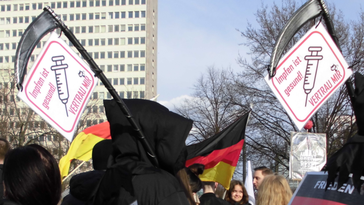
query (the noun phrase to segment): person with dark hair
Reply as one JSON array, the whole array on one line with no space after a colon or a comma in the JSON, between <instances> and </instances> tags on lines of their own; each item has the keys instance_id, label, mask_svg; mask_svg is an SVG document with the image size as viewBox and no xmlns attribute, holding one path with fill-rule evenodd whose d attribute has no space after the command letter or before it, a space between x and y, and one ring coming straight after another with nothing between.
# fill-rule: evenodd
<instances>
[{"instance_id":1,"label":"person with dark hair","mask_svg":"<svg viewBox=\"0 0 364 205\"><path fill-rule=\"evenodd\" d=\"M236 180L232 180L230 184L229 190L227 191L225 199L227 201L231 204L234 205L250 205L249 200L249 196L242 182Z\"/></svg>"},{"instance_id":2,"label":"person with dark hair","mask_svg":"<svg viewBox=\"0 0 364 205\"><path fill-rule=\"evenodd\" d=\"M259 187L263 180L265 176L273 174L273 171L268 168L264 166L260 166L262 167L258 167L254 169L253 182L254 188L257 190L259 190Z\"/></svg>"},{"instance_id":3,"label":"person with dark hair","mask_svg":"<svg viewBox=\"0 0 364 205\"><path fill-rule=\"evenodd\" d=\"M10 149L11 149L10 144L6 139L2 138L0 138L0 203L3 198L4 187L3 186L3 165L5 157L5 156Z\"/></svg>"},{"instance_id":4,"label":"person with dark hair","mask_svg":"<svg viewBox=\"0 0 364 205\"><path fill-rule=\"evenodd\" d=\"M17 148L9 151L6 155L4 165L4 173L3 171L5 194L4 205L12 205L16 204L23 205L56 205L59 203L61 196L61 182L60 173L57 162L53 156L44 148L35 144Z\"/></svg>"},{"instance_id":5,"label":"person with dark hair","mask_svg":"<svg viewBox=\"0 0 364 205\"><path fill-rule=\"evenodd\" d=\"M102 140L96 144L93 148L92 153L92 159L93 163L92 163L94 170L78 174L72 177L69 184L70 188L70 194L64 197L61 205L84 205L88 203L92 199L94 192L95 186L96 188L100 180L104 174L106 169L107 169L107 165L108 159L111 154L112 148L112 140Z\"/></svg>"},{"instance_id":6,"label":"person with dark hair","mask_svg":"<svg viewBox=\"0 0 364 205\"><path fill-rule=\"evenodd\" d=\"M200 205L228 205L230 204L226 201L217 197L216 196L215 194L218 183L216 182L202 182L203 186L203 195L199 198L200 202Z\"/></svg>"}]
</instances>

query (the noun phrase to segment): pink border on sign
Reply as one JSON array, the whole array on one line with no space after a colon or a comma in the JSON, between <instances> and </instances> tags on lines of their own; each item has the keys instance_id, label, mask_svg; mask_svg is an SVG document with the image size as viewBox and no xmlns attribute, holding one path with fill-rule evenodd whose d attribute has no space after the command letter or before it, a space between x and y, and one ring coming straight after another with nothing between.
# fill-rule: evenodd
<instances>
[{"instance_id":1,"label":"pink border on sign","mask_svg":"<svg viewBox=\"0 0 364 205\"><path fill-rule=\"evenodd\" d=\"M298 118L286 101L282 94L279 91L274 82L274 78L272 78L272 83L281 97L296 119L301 122L305 122L308 118L325 100L341 83L345 78L345 69L341 62L338 58L334 51L321 32L315 31L310 34L298 45L296 49L295 49L288 55L286 59L285 58L279 66L278 66L276 70L278 70L283 63L302 45L310 36L316 33L322 36L322 37L327 44L334 55L340 64L343 69L343 77L341 81L326 95L320 103L316 105L312 111L308 114L306 118L302 120L298 119Z\"/></svg>"},{"instance_id":2,"label":"pink border on sign","mask_svg":"<svg viewBox=\"0 0 364 205\"><path fill-rule=\"evenodd\" d=\"M30 99L28 96L27 89L28 85L30 82L30 80L29 80L26 85L24 90L25 92L25 94L30 102L36 107L45 115L54 123L65 132L70 133L74 128L79 117L81 110L79 110L79 111L75 119L77 120L73 123L71 130L66 130L59 125L56 121L51 118L39 107L32 101ZM34 68L32 73L31 74L29 79L31 79L38 67L44 56L51 45L51 44L56 43L60 45L76 62L80 64L82 68L83 68L92 76L92 75L76 58L62 45L59 42L55 41L51 41L45 50L45 51L41 57L37 64ZM85 99L88 99L90 94L91 89L87 94ZM94 79L92 78L92 86L90 87L93 87L94 83ZM83 107L86 101L84 101L82 105L82 107Z\"/></svg>"}]
</instances>

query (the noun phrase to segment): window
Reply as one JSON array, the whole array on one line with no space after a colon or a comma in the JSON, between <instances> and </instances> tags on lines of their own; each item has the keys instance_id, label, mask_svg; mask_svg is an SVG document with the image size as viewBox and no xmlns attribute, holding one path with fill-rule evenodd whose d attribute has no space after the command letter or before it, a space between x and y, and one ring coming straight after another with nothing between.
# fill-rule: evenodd
<instances>
[{"instance_id":1,"label":"window","mask_svg":"<svg viewBox=\"0 0 364 205\"><path fill-rule=\"evenodd\" d=\"M114 38L114 45L119 45L119 38Z\"/></svg>"},{"instance_id":2,"label":"window","mask_svg":"<svg viewBox=\"0 0 364 205\"><path fill-rule=\"evenodd\" d=\"M140 39L140 43L143 44L145 44L145 37L141 37Z\"/></svg>"},{"instance_id":3,"label":"window","mask_svg":"<svg viewBox=\"0 0 364 205\"><path fill-rule=\"evenodd\" d=\"M100 19L100 13L95 13L95 19Z\"/></svg>"},{"instance_id":4,"label":"window","mask_svg":"<svg viewBox=\"0 0 364 205\"><path fill-rule=\"evenodd\" d=\"M111 59L113 55L113 52L109 51L108 54L108 58Z\"/></svg>"},{"instance_id":5,"label":"window","mask_svg":"<svg viewBox=\"0 0 364 205\"><path fill-rule=\"evenodd\" d=\"M29 17L27 16L25 17L24 18L24 23L29 23Z\"/></svg>"},{"instance_id":6,"label":"window","mask_svg":"<svg viewBox=\"0 0 364 205\"><path fill-rule=\"evenodd\" d=\"M114 78L113 81L113 85L118 85L119 79L118 78Z\"/></svg>"},{"instance_id":7,"label":"window","mask_svg":"<svg viewBox=\"0 0 364 205\"><path fill-rule=\"evenodd\" d=\"M132 84L132 78L127 78L127 84L130 85Z\"/></svg>"},{"instance_id":8,"label":"window","mask_svg":"<svg viewBox=\"0 0 364 205\"><path fill-rule=\"evenodd\" d=\"M81 40L81 45L84 46L86 46L86 40L84 39Z\"/></svg>"},{"instance_id":9,"label":"window","mask_svg":"<svg viewBox=\"0 0 364 205\"><path fill-rule=\"evenodd\" d=\"M118 71L118 67L120 67L118 65L114 65L113 67L113 71L116 72Z\"/></svg>"},{"instance_id":10,"label":"window","mask_svg":"<svg viewBox=\"0 0 364 205\"><path fill-rule=\"evenodd\" d=\"M81 7L81 2L79 1L76 2L76 6L77 8Z\"/></svg>"},{"instance_id":11,"label":"window","mask_svg":"<svg viewBox=\"0 0 364 205\"><path fill-rule=\"evenodd\" d=\"M113 6L113 0L109 0L109 6Z\"/></svg>"},{"instance_id":12,"label":"window","mask_svg":"<svg viewBox=\"0 0 364 205\"><path fill-rule=\"evenodd\" d=\"M123 32L125 31L125 24L121 24L123 25L120 25L120 31Z\"/></svg>"},{"instance_id":13,"label":"window","mask_svg":"<svg viewBox=\"0 0 364 205\"><path fill-rule=\"evenodd\" d=\"M119 58L119 52L118 51L114 51L114 55L113 58Z\"/></svg>"},{"instance_id":14,"label":"window","mask_svg":"<svg viewBox=\"0 0 364 205\"><path fill-rule=\"evenodd\" d=\"M86 16L88 15L86 13L82 13L82 20L86 20L88 18Z\"/></svg>"},{"instance_id":15,"label":"window","mask_svg":"<svg viewBox=\"0 0 364 205\"><path fill-rule=\"evenodd\" d=\"M80 27L76 26L78 27L75 27L75 33L80 33Z\"/></svg>"},{"instance_id":16,"label":"window","mask_svg":"<svg viewBox=\"0 0 364 205\"><path fill-rule=\"evenodd\" d=\"M121 12L121 18L126 18L126 12Z\"/></svg>"},{"instance_id":17,"label":"window","mask_svg":"<svg viewBox=\"0 0 364 205\"><path fill-rule=\"evenodd\" d=\"M120 58L125 58L125 51L120 51Z\"/></svg>"},{"instance_id":18,"label":"window","mask_svg":"<svg viewBox=\"0 0 364 205\"><path fill-rule=\"evenodd\" d=\"M95 33L99 33L100 31L100 26L95 26Z\"/></svg>"},{"instance_id":19,"label":"window","mask_svg":"<svg viewBox=\"0 0 364 205\"><path fill-rule=\"evenodd\" d=\"M119 19L120 17L120 13L118 12L116 12L114 13L115 19Z\"/></svg>"},{"instance_id":20,"label":"window","mask_svg":"<svg viewBox=\"0 0 364 205\"><path fill-rule=\"evenodd\" d=\"M120 85L124 85L126 83L124 81L126 80L124 78L120 78Z\"/></svg>"},{"instance_id":21,"label":"window","mask_svg":"<svg viewBox=\"0 0 364 205\"><path fill-rule=\"evenodd\" d=\"M128 13L128 18L133 18L133 13L134 12L130 11Z\"/></svg>"},{"instance_id":22,"label":"window","mask_svg":"<svg viewBox=\"0 0 364 205\"><path fill-rule=\"evenodd\" d=\"M121 0L121 5L126 5L126 0Z\"/></svg>"},{"instance_id":23,"label":"window","mask_svg":"<svg viewBox=\"0 0 364 205\"><path fill-rule=\"evenodd\" d=\"M98 52L94 52L94 57L95 59L99 59L99 53Z\"/></svg>"},{"instance_id":24,"label":"window","mask_svg":"<svg viewBox=\"0 0 364 205\"><path fill-rule=\"evenodd\" d=\"M138 85L139 83L139 78L134 78L134 85Z\"/></svg>"},{"instance_id":25,"label":"window","mask_svg":"<svg viewBox=\"0 0 364 205\"><path fill-rule=\"evenodd\" d=\"M107 99L110 99L111 98L111 94L109 93L107 93Z\"/></svg>"},{"instance_id":26,"label":"window","mask_svg":"<svg viewBox=\"0 0 364 205\"><path fill-rule=\"evenodd\" d=\"M134 25L130 24L128 26L128 31L133 31L133 26Z\"/></svg>"},{"instance_id":27,"label":"window","mask_svg":"<svg viewBox=\"0 0 364 205\"><path fill-rule=\"evenodd\" d=\"M102 6L106 6L106 0L102 0Z\"/></svg>"},{"instance_id":28,"label":"window","mask_svg":"<svg viewBox=\"0 0 364 205\"><path fill-rule=\"evenodd\" d=\"M144 99L145 97L145 92L143 91L141 91L139 92L140 96L139 95L140 99Z\"/></svg>"},{"instance_id":29,"label":"window","mask_svg":"<svg viewBox=\"0 0 364 205\"><path fill-rule=\"evenodd\" d=\"M104 106L99 106L99 111L100 113L104 113Z\"/></svg>"},{"instance_id":30,"label":"window","mask_svg":"<svg viewBox=\"0 0 364 205\"><path fill-rule=\"evenodd\" d=\"M139 65L138 64L134 64L134 71L138 71L139 69Z\"/></svg>"},{"instance_id":31,"label":"window","mask_svg":"<svg viewBox=\"0 0 364 205\"><path fill-rule=\"evenodd\" d=\"M120 45L125 45L125 38L120 38Z\"/></svg>"},{"instance_id":32,"label":"window","mask_svg":"<svg viewBox=\"0 0 364 205\"><path fill-rule=\"evenodd\" d=\"M128 64L127 67L127 71L132 71L132 64Z\"/></svg>"},{"instance_id":33,"label":"window","mask_svg":"<svg viewBox=\"0 0 364 205\"><path fill-rule=\"evenodd\" d=\"M145 84L145 78L143 77L141 78L140 79L140 84L143 85Z\"/></svg>"},{"instance_id":34,"label":"window","mask_svg":"<svg viewBox=\"0 0 364 205\"><path fill-rule=\"evenodd\" d=\"M7 11L11 11L11 5L10 4L5 7L7 7ZM33 4L33 8L35 11L36 7L36 4Z\"/></svg>"},{"instance_id":35,"label":"window","mask_svg":"<svg viewBox=\"0 0 364 205\"><path fill-rule=\"evenodd\" d=\"M138 98L138 91L133 91L133 98Z\"/></svg>"},{"instance_id":36,"label":"window","mask_svg":"<svg viewBox=\"0 0 364 205\"><path fill-rule=\"evenodd\" d=\"M113 45L113 39L112 38L108 38L108 45Z\"/></svg>"},{"instance_id":37,"label":"window","mask_svg":"<svg viewBox=\"0 0 364 205\"><path fill-rule=\"evenodd\" d=\"M109 12L108 15L109 13L109 19L113 19L113 12Z\"/></svg>"},{"instance_id":38,"label":"window","mask_svg":"<svg viewBox=\"0 0 364 205\"><path fill-rule=\"evenodd\" d=\"M133 43L133 38L128 38L128 43L129 45Z\"/></svg>"},{"instance_id":39,"label":"window","mask_svg":"<svg viewBox=\"0 0 364 205\"><path fill-rule=\"evenodd\" d=\"M82 7L87 7L87 1L82 1Z\"/></svg>"},{"instance_id":40,"label":"window","mask_svg":"<svg viewBox=\"0 0 364 205\"><path fill-rule=\"evenodd\" d=\"M16 45L18 45L16 43L12 43L12 49L16 49Z\"/></svg>"},{"instance_id":41,"label":"window","mask_svg":"<svg viewBox=\"0 0 364 205\"><path fill-rule=\"evenodd\" d=\"M120 71L125 71L125 66L126 65L122 64L120 66Z\"/></svg>"},{"instance_id":42,"label":"window","mask_svg":"<svg viewBox=\"0 0 364 205\"><path fill-rule=\"evenodd\" d=\"M134 56L135 58L139 57L139 51L134 51Z\"/></svg>"},{"instance_id":43,"label":"window","mask_svg":"<svg viewBox=\"0 0 364 205\"><path fill-rule=\"evenodd\" d=\"M139 44L139 39L140 38L136 37L134 39L134 44Z\"/></svg>"},{"instance_id":44,"label":"window","mask_svg":"<svg viewBox=\"0 0 364 205\"><path fill-rule=\"evenodd\" d=\"M104 92L100 92L99 94L99 98L102 99L104 99L105 95L104 97Z\"/></svg>"},{"instance_id":45,"label":"window","mask_svg":"<svg viewBox=\"0 0 364 205\"><path fill-rule=\"evenodd\" d=\"M137 18L139 18L139 11L135 11L134 13L134 17Z\"/></svg>"},{"instance_id":46,"label":"window","mask_svg":"<svg viewBox=\"0 0 364 205\"><path fill-rule=\"evenodd\" d=\"M89 20L92 20L93 18L93 13L89 13Z\"/></svg>"},{"instance_id":47,"label":"window","mask_svg":"<svg viewBox=\"0 0 364 205\"><path fill-rule=\"evenodd\" d=\"M12 36L15 37L16 37L17 33L17 30L13 30L12 32Z\"/></svg>"},{"instance_id":48,"label":"window","mask_svg":"<svg viewBox=\"0 0 364 205\"><path fill-rule=\"evenodd\" d=\"M144 18L146 17L145 12L146 11L141 11L141 17Z\"/></svg>"},{"instance_id":49,"label":"window","mask_svg":"<svg viewBox=\"0 0 364 205\"><path fill-rule=\"evenodd\" d=\"M120 0L115 0L115 5L120 5Z\"/></svg>"},{"instance_id":50,"label":"window","mask_svg":"<svg viewBox=\"0 0 364 205\"><path fill-rule=\"evenodd\" d=\"M112 72L112 65L107 65L107 70L108 72ZM111 78L110 81L111 83Z\"/></svg>"},{"instance_id":51,"label":"window","mask_svg":"<svg viewBox=\"0 0 364 205\"><path fill-rule=\"evenodd\" d=\"M129 0L129 5L133 5L133 0Z\"/></svg>"},{"instance_id":52,"label":"window","mask_svg":"<svg viewBox=\"0 0 364 205\"><path fill-rule=\"evenodd\" d=\"M96 0L95 2L95 6L98 7L100 6L100 0Z\"/></svg>"},{"instance_id":53,"label":"window","mask_svg":"<svg viewBox=\"0 0 364 205\"><path fill-rule=\"evenodd\" d=\"M145 71L145 64L140 64L140 71Z\"/></svg>"},{"instance_id":54,"label":"window","mask_svg":"<svg viewBox=\"0 0 364 205\"><path fill-rule=\"evenodd\" d=\"M99 39L95 39L95 46L98 46L99 44Z\"/></svg>"},{"instance_id":55,"label":"window","mask_svg":"<svg viewBox=\"0 0 364 205\"><path fill-rule=\"evenodd\" d=\"M82 26L81 29L81 33L86 33L86 26Z\"/></svg>"},{"instance_id":56,"label":"window","mask_svg":"<svg viewBox=\"0 0 364 205\"><path fill-rule=\"evenodd\" d=\"M93 39L88 39L88 44L89 46L93 46Z\"/></svg>"},{"instance_id":57,"label":"window","mask_svg":"<svg viewBox=\"0 0 364 205\"><path fill-rule=\"evenodd\" d=\"M13 24L16 24L17 22L17 17L13 17Z\"/></svg>"},{"instance_id":58,"label":"window","mask_svg":"<svg viewBox=\"0 0 364 205\"><path fill-rule=\"evenodd\" d=\"M74 20L74 14L70 14L70 19L69 17L70 21L72 21Z\"/></svg>"},{"instance_id":59,"label":"window","mask_svg":"<svg viewBox=\"0 0 364 205\"><path fill-rule=\"evenodd\" d=\"M105 46L105 39L104 38L100 40L101 44L101 46Z\"/></svg>"},{"instance_id":60,"label":"window","mask_svg":"<svg viewBox=\"0 0 364 205\"><path fill-rule=\"evenodd\" d=\"M80 20L80 14L76 14L76 20Z\"/></svg>"},{"instance_id":61,"label":"window","mask_svg":"<svg viewBox=\"0 0 364 205\"><path fill-rule=\"evenodd\" d=\"M124 98L124 92L122 91L120 92L119 93L120 98Z\"/></svg>"},{"instance_id":62,"label":"window","mask_svg":"<svg viewBox=\"0 0 364 205\"><path fill-rule=\"evenodd\" d=\"M106 19L106 12L102 12L101 15L101 19Z\"/></svg>"},{"instance_id":63,"label":"window","mask_svg":"<svg viewBox=\"0 0 364 205\"><path fill-rule=\"evenodd\" d=\"M5 5L1 5L1 11L4 12L5 10Z\"/></svg>"},{"instance_id":64,"label":"window","mask_svg":"<svg viewBox=\"0 0 364 205\"><path fill-rule=\"evenodd\" d=\"M100 59L105 59L105 52L100 52Z\"/></svg>"},{"instance_id":65,"label":"window","mask_svg":"<svg viewBox=\"0 0 364 205\"><path fill-rule=\"evenodd\" d=\"M51 8L54 9L56 8L56 6L55 2L51 2Z\"/></svg>"},{"instance_id":66,"label":"window","mask_svg":"<svg viewBox=\"0 0 364 205\"><path fill-rule=\"evenodd\" d=\"M93 99L98 99L98 94L99 93L95 92L93 94Z\"/></svg>"},{"instance_id":67,"label":"window","mask_svg":"<svg viewBox=\"0 0 364 205\"><path fill-rule=\"evenodd\" d=\"M132 58L132 51L128 51L128 58Z\"/></svg>"},{"instance_id":68,"label":"window","mask_svg":"<svg viewBox=\"0 0 364 205\"><path fill-rule=\"evenodd\" d=\"M129 100L132 96L132 92L131 91L127 91L127 97Z\"/></svg>"},{"instance_id":69,"label":"window","mask_svg":"<svg viewBox=\"0 0 364 205\"><path fill-rule=\"evenodd\" d=\"M94 0L89 0L89 6L92 7L94 6Z\"/></svg>"},{"instance_id":70,"label":"window","mask_svg":"<svg viewBox=\"0 0 364 205\"><path fill-rule=\"evenodd\" d=\"M69 2L65 1L63 3L63 8L67 8L68 3Z\"/></svg>"},{"instance_id":71,"label":"window","mask_svg":"<svg viewBox=\"0 0 364 205\"><path fill-rule=\"evenodd\" d=\"M141 0L141 4L146 4L146 0Z\"/></svg>"},{"instance_id":72,"label":"window","mask_svg":"<svg viewBox=\"0 0 364 205\"><path fill-rule=\"evenodd\" d=\"M75 7L75 3L76 2L72 1L70 3L70 8L74 8Z\"/></svg>"},{"instance_id":73,"label":"window","mask_svg":"<svg viewBox=\"0 0 364 205\"><path fill-rule=\"evenodd\" d=\"M88 31L89 33L93 33L93 26L89 26L88 29L89 27Z\"/></svg>"},{"instance_id":74,"label":"window","mask_svg":"<svg viewBox=\"0 0 364 205\"><path fill-rule=\"evenodd\" d=\"M143 50L141 51L140 52L140 57L145 57L145 51Z\"/></svg>"},{"instance_id":75,"label":"window","mask_svg":"<svg viewBox=\"0 0 364 205\"><path fill-rule=\"evenodd\" d=\"M43 9L43 4L42 3L38 3L38 9Z\"/></svg>"},{"instance_id":76,"label":"window","mask_svg":"<svg viewBox=\"0 0 364 205\"><path fill-rule=\"evenodd\" d=\"M23 17L19 17L19 23L23 23Z\"/></svg>"},{"instance_id":77,"label":"window","mask_svg":"<svg viewBox=\"0 0 364 205\"><path fill-rule=\"evenodd\" d=\"M135 4L139 4L139 0L135 0Z\"/></svg>"}]
</instances>

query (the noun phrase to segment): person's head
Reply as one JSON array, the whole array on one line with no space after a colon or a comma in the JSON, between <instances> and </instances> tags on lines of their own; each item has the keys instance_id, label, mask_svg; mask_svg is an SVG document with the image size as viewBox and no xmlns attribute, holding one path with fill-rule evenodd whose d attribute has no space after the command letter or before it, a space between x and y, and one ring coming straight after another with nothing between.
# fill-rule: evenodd
<instances>
[{"instance_id":1,"label":"person's head","mask_svg":"<svg viewBox=\"0 0 364 205\"><path fill-rule=\"evenodd\" d=\"M287 205L289 202L292 196L292 192L287 181L283 176L274 174L275 175L267 175L264 179L260 186L258 197L256 203L258 205L272 204L279 205Z\"/></svg>"},{"instance_id":2,"label":"person's head","mask_svg":"<svg viewBox=\"0 0 364 205\"><path fill-rule=\"evenodd\" d=\"M93 147L92 155L93 165L94 170L106 170L107 168L109 158L112 153L112 140L103 140L99 142Z\"/></svg>"},{"instance_id":3,"label":"person's head","mask_svg":"<svg viewBox=\"0 0 364 205\"><path fill-rule=\"evenodd\" d=\"M57 205L61 196L61 182L60 173L57 162L49 152L41 146L33 144L11 150L6 154L3 171L5 195L6 198L22 205Z\"/></svg>"},{"instance_id":4,"label":"person's head","mask_svg":"<svg viewBox=\"0 0 364 205\"><path fill-rule=\"evenodd\" d=\"M194 201L193 193L195 193L201 189L202 187L202 183L198 176L199 175L203 173L204 169L204 165L200 164L193 164L187 168L183 168L178 171L176 175L176 176L185 192L187 198L190 204L195 204L195 199Z\"/></svg>"},{"instance_id":5,"label":"person's head","mask_svg":"<svg viewBox=\"0 0 364 205\"><path fill-rule=\"evenodd\" d=\"M273 174L272 170L271 170L268 168L264 166L260 166L262 167L258 167L253 170L255 171L254 173L253 184L256 190L259 190L260 185L265 177L265 176Z\"/></svg>"},{"instance_id":6,"label":"person's head","mask_svg":"<svg viewBox=\"0 0 364 205\"><path fill-rule=\"evenodd\" d=\"M245 188L242 182L236 180L232 180L234 181L231 181L229 189L227 192L226 197L226 201L227 201L234 204L236 203L240 204L244 204L248 202L249 201L249 197Z\"/></svg>"},{"instance_id":7,"label":"person's head","mask_svg":"<svg viewBox=\"0 0 364 205\"><path fill-rule=\"evenodd\" d=\"M6 139L2 138L0 138L0 164L3 164L4 159L6 154L10 149L10 144Z\"/></svg>"},{"instance_id":8,"label":"person's head","mask_svg":"<svg viewBox=\"0 0 364 205\"><path fill-rule=\"evenodd\" d=\"M203 186L204 193L215 193L218 183L217 182L209 181L204 181L202 182Z\"/></svg>"}]
</instances>

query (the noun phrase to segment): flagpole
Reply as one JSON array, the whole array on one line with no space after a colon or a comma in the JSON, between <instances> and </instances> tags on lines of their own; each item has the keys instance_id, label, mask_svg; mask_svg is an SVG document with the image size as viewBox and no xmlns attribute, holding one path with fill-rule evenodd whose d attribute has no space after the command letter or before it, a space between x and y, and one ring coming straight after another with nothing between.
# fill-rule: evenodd
<instances>
[{"instance_id":1,"label":"flagpole","mask_svg":"<svg viewBox=\"0 0 364 205\"><path fill-rule=\"evenodd\" d=\"M55 20L60 27L62 31L72 43L74 46L80 53L90 66L96 77L100 79L115 101L123 113L126 117L133 128L138 134L137 138L141 141L152 162L156 166L158 166L158 161L155 155L143 133L134 119L131 114L128 108L124 102L118 94L112 85L106 77L103 72L98 66L82 45L64 23L51 8L48 6L44 8L44 11L48 11Z\"/></svg>"},{"instance_id":2,"label":"flagpole","mask_svg":"<svg viewBox=\"0 0 364 205\"><path fill-rule=\"evenodd\" d=\"M86 161L84 161L79 165L70 173L62 180L62 184L65 180L66 182L66 179L70 177L71 175L72 177L72 174L82 166Z\"/></svg>"}]
</instances>

